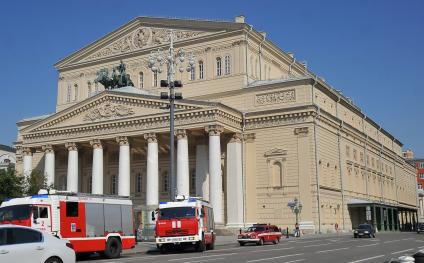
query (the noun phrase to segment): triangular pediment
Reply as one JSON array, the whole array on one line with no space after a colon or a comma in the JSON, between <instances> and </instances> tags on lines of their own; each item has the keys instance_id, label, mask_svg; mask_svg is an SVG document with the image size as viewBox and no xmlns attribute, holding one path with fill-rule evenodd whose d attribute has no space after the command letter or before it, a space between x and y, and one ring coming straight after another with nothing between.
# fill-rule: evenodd
<instances>
[{"instance_id":1,"label":"triangular pediment","mask_svg":"<svg viewBox=\"0 0 424 263\"><path fill-rule=\"evenodd\" d=\"M120 92L110 91L104 91L104 92L77 104L71 107L56 113L24 129L23 132L28 133L62 129L69 127L83 127L95 125L106 122L111 123L124 120L130 120L142 118L146 116L159 116L169 114L163 108L167 106L167 102L162 100L158 96L131 94L120 94ZM176 112L186 110L193 110L203 108L203 105L197 105L193 103L182 103L175 104Z\"/></svg>"},{"instance_id":2,"label":"triangular pediment","mask_svg":"<svg viewBox=\"0 0 424 263\"><path fill-rule=\"evenodd\" d=\"M84 48L67 57L60 61L55 65L58 69L73 65L100 60L107 58L113 58L135 52L151 49L155 47L164 47L169 44L169 33L172 28L174 35L174 40L177 44L182 41L189 40L232 30L239 29L243 25L229 22L201 21L177 19L140 17L135 19Z\"/></svg>"}]
</instances>

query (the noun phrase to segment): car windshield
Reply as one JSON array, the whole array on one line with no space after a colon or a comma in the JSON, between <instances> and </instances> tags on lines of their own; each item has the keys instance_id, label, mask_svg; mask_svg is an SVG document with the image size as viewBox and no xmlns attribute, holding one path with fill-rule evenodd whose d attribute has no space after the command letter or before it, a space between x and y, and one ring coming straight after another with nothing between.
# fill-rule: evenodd
<instances>
[{"instance_id":1,"label":"car windshield","mask_svg":"<svg viewBox=\"0 0 424 263\"><path fill-rule=\"evenodd\" d=\"M358 226L358 229L371 229L371 226L366 224L362 224Z\"/></svg>"},{"instance_id":2,"label":"car windshield","mask_svg":"<svg viewBox=\"0 0 424 263\"><path fill-rule=\"evenodd\" d=\"M15 220L25 220L30 218L31 213L31 209L30 205L14 205L16 206L11 206L0 208L0 222L10 221Z\"/></svg>"},{"instance_id":3,"label":"car windshield","mask_svg":"<svg viewBox=\"0 0 424 263\"><path fill-rule=\"evenodd\" d=\"M246 232L260 232L265 231L265 227L261 226L252 226L254 227L249 227Z\"/></svg>"},{"instance_id":4,"label":"car windshield","mask_svg":"<svg viewBox=\"0 0 424 263\"><path fill-rule=\"evenodd\" d=\"M195 208L191 207L176 207L172 208L166 208L160 209L159 214L159 218L162 219L166 219L185 218L191 218L195 217Z\"/></svg>"}]
</instances>

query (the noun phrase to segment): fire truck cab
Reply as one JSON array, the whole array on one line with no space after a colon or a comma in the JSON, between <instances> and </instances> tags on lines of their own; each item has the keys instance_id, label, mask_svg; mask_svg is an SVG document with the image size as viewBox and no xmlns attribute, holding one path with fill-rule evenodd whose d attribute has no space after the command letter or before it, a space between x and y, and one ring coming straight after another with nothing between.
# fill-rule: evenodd
<instances>
[{"instance_id":1,"label":"fire truck cab","mask_svg":"<svg viewBox=\"0 0 424 263\"><path fill-rule=\"evenodd\" d=\"M116 258L120 256L122 249L130 249L135 247L135 239L134 234L132 201L128 198L113 196L82 194L50 191L49 195L45 190L36 195L20 198L11 199L2 203L0 207L0 224L13 224L26 226L43 231L49 232L57 237L69 240L73 246L76 253L84 253L99 252L103 254L108 258Z\"/></svg>"},{"instance_id":2,"label":"fire truck cab","mask_svg":"<svg viewBox=\"0 0 424 263\"><path fill-rule=\"evenodd\" d=\"M214 249L215 238L214 227L215 229L213 210L209 203L198 198L194 197L177 196L176 201L172 202L160 202L159 207L156 211L152 212L152 220L156 220L156 225L155 238L157 246L163 254L169 248L184 248L193 245L196 251L203 251L207 249Z\"/></svg>"}]
</instances>

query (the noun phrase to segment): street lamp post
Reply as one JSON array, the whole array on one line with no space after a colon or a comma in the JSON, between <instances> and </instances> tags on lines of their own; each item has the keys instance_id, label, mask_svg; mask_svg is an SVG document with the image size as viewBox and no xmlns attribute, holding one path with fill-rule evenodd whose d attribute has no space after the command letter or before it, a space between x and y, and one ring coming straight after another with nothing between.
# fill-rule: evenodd
<instances>
[{"instance_id":1,"label":"street lamp post","mask_svg":"<svg viewBox=\"0 0 424 263\"><path fill-rule=\"evenodd\" d=\"M298 216L301 212L303 206L297 198L294 198L294 200L289 202L288 203L288 207L290 207L291 211L295 214L296 218L296 226L298 226ZM297 229L296 230L297 232Z\"/></svg>"},{"instance_id":2,"label":"street lamp post","mask_svg":"<svg viewBox=\"0 0 424 263\"><path fill-rule=\"evenodd\" d=\"M175 149L174 140L174 120L175 100L179 100L183 98L181 92L175 92L175 88L181 88L183 83L179 80L174 80L175 72L175 68L177 68L181 74L186 69L188 73L194 70L195 59L192 53L189 54L188 65L184 68L183 64L185 60L185 53L181 48L174 55L174 35L173 30L169 30L169 36L170 46L166 56L164 54L163 50L159 49L156 51L152 51L149 57L148 66L154 74L162 73L164 64L167 68L167 80L161 80L160 84L162 88L169 88L169 92L161 92L160 97L162 99L169 100L169 105L163 108L170 110L170 186L170 194L171 200L175 200L176 192L175 168L174 147Z\"/></svg>"}]
</instances>

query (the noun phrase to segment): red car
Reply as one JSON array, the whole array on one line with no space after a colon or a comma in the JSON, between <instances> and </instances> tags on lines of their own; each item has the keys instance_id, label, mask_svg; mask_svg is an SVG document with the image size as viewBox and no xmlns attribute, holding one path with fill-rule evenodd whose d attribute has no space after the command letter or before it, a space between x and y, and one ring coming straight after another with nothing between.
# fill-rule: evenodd
<instances>
[{"instance_id":1,"label":"red car","mask_svg":"<svg viewBox=\"0 0 424 263\"><path fill-rule=\"evenodd\" d=\"M278 227L274 225L260 224L255 224L247 229L247 231L239 234L237 240L242 247L247 243L255 243L260 246L267 242L271 242L275 244L279 243L282 235Z\"/></svg>"}]
</instances>

